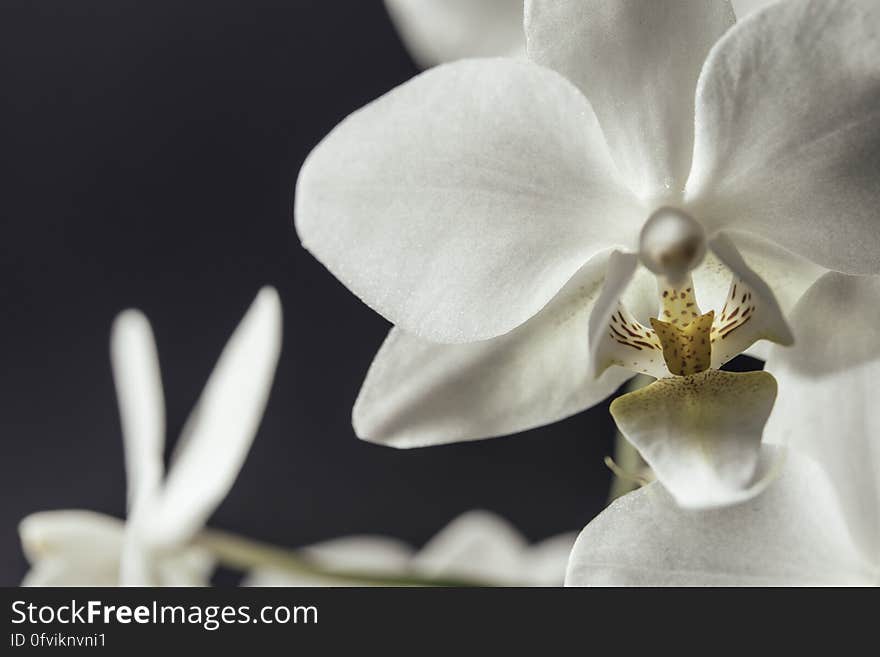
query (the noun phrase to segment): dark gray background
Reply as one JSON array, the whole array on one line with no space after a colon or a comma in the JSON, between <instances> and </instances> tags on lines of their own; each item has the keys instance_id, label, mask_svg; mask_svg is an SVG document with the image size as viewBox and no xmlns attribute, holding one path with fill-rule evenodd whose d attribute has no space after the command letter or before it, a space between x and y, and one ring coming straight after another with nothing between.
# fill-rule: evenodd
<instances>
[{"instance_id":1,"label":"dark gray background","mask_svg":"<svg viewBox=\"0 0 880 657\"><path fill-rule=\"evenodd\" d=\"M158 341L168 407L170 443L176 435L227 338L261 284L278 286L285 310L284 348L275 386L259 436L233 491L212 520L213 525L290 546L355 532L385 533L420 544L457 513L476 506L499 511L534 539L581 527L603 507L610 477L601 460L612 446L613 426L605 404L563 422L513 437L412 451L398 451L357 441L350 426L350 410L360 382L389 325L352 295L301 248L292 227L291 194L298 169L310 149L339 119L417 73L379 3L360 0L167 2L2 0L0 20L0 167L0 269L3 307L0 374L0 482L0 584L16 584L26 569L15 530L18 520L32 511L78 507L122 515L125 488L118 416L108 360L108 332L115 313L130 305L143 309L152 321Z\"/></svg>"}]
</instances>

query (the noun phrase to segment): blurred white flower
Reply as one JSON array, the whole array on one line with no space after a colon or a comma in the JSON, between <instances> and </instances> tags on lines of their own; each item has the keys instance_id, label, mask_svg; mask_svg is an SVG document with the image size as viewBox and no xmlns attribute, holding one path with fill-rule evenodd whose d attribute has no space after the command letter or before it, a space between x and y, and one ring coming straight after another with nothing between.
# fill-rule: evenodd
<instances>
[{"instance_id":1,"label":"blurred white flower","mask_svg":"<svg viewBox=\"0 0 880 657\"><path fill-rule=\"evenodd\" d=\"M479 584L499 586L561 586L575 534L561 534L531 545L507 520L487 511L469 511L453 520L418 551L398 540L380 536L353 536L327 541L303 549L298 552L305 562L315 567L315 572L292 573L268 568L255 570L245 579L244 586L337 586L364 585L356 579L357 574L368 576L373 581L405 579L409 577L445 582L473 582ZM321 573L340 573L333 576Z\"/></svg>"},{"instance_id":2,"label":"blurred white flower","mask_svg":"<svg viewBox=\"0 0 880 657\"><path fill-rule=\"evenodd\" d=\"M759 10L779 0L731 0L734 9L738 19L742 19L749 14Z\"/></svg>"},{"instance_id":3,"label":"blurred white flower","mask_svg":"<svg viewBox=\"0 0 880 657\"><path fill-rule=\"evenodd\" d=\"M616 420L680 503L695 506L732 503L761 489L760 436L776 391L769 374L721 374L714 369L763 338L787 344L792 336L783 317L810 284L828 269L863 275L880 271L880 233L877 229L880 77L880 4L867 0L777 2L737 23L727 0L644 2L640 0L530 0L524 9L529 61L494 59L461 61L431 69L348 117L314 149L300 172L296 192L296 226L304 245L357 295L396 325L375 358L355 406L352 420L360 438L403 448L510 434L567 417L603 400L631 375L624 367L664 379L616 406ZM700 304L716 311L701 317Z\"/></svg>"},{"instance_id":4,"label":"blurred white flower","mask_svg":"<svg viewBox=\"0 0 880 657\"><path fill-rule=\"evenodd\" d=\"M409 52L419 66L426 68L442 63L469 57L502 56L521 57L525 55L525 37L523 29L523 0L385 0L385 5L392 20Z\"/></svg>"},{"instance_id":5,"label":"blurred white flower","mask_svg":"<svg viewBox=\"0 0 880 657\"><path fill-rule=\"evenodd\" d=\"M111 358L121 417L128 491L128 517L126 521L90 511L64 510L35 513L23 519L19 529L24 552L32 566L23 585L205 585L214 564L210 556L190 543L234 483L256 434L270 390L281 346L281 306L275 289L263 288L226 345L177 444L168 472L164 475L165 412L158 357L150 324L143 314L133 309L121 313L114 322L111 339Z\"/></svg>"},{"instance_id":6,"label":"blurred white flower","mask_svg":"<svg viewBox=\"0 0 880 657\"><path fill-rule=\"evenodd\" d=\"M422 68L466 58L500 56L524 57L526 53L526 41L523 26L523 0L384 0L387 10L406 47L417 64ZM740 18L771 3L774 0L732 0L734 11Z\"/></svg>"},{"instance_id":7,"label":"blurred white flower","mask_svg":"<svg viewBox=\"0 0 880 657\"><path fill-rule=\"evenodd\" d=\"M828 273L806 294L793 313L797 342L791 350L773 350L767 364L774 364L780 385L779 404L784 412L772 416L766 432L773 443L789 442L788 455L780 476L762 495L738 506L707 512L684 511L676 506L660 485L654 484L620 498L585 528L574 547L566 581L570 585L880 585L880 412L875 391L880 374L880 277L851 277ZM855 304L870 309L870 313L853 317L849 309Z\"/></svg>"}]
</instances>

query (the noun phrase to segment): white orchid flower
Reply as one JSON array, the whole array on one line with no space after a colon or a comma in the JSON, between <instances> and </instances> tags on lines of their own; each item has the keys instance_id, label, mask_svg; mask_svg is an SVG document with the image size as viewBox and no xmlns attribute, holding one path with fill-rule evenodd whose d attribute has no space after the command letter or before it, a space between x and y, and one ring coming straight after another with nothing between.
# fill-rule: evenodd
<instances>
[{"instance_id":1,"label":"white orchid flower","mask_svg":"<svg viewBox=\"0 0 880 657\"><path fill-rule=\"evenodd\" d=\"M396 325L373 362L353 411L354 429L364 439L402 448L507 435L581 412L609 395L636 370L662 378L636 405L622 400L614 415L682 505L729 504L759 490L762 476L757 445L776 390L772 378L760 372L738 377L715 369L760 339L791 342L785 315L807 287L827 270L866 275L880 271L878 156L880 149L880 5L872 0L794 0L775 3L737 23L727 0L686 1L532 0L526 3L525 26L530 62L505 59L466 60L433 68L349 116L314 149L298 176L295 213L297 229L305 247L362 299Z\"/></svg>"},{"instance_id":2,"label":"white orchid flower","mask_svg":"<svg viewBox=\"0 0 880 657\"><path fill-rule=\"evenodd\" d=\"M793 314L797 340L792 350L774 350L770 357L780 384L778 403L784 412L772 416L766 431L772 443L788 442L788 455L780 476L760 496L734 507L707 512L687 511L676 506L661 485L653 484L620 498L585 528L573 549L566 582L574 585L880 585L880 408L877 403L876 382L880 376L880 277L850 277L828 273L804 296ZM852 316L853 304L870 310L867 314Z\"/></svg>"},{"instance_id":3,"label":"white orchid flower","mask_svg":"<svg viewBox=\"0 0 880 657\"><path fill-rule=\"evenodd\" d=\"M468 57L504 56L524 57L526 44L523 29L523 0L392 0L384 0L387 10L408 51L417 64L423 68Z\"/></svg>"},{"instance_id":4,"label":"white orchid flower","mask_svg":"<svg viewBox=\"0 0 880 657\"><path fill-rule=\"evenodd\" d=\"M177 444L166 476L163 463L165 412L157 351L149 322L141 312L131 309L120 314L114 322L111 339L111 358L121 418L128 489L128 517L126 521L90 511L62 510L31 514L19 524L24 553L33 567L24 580L24 585L205 585L214 564L210 556L190 543L234 483L256 434L270 390L281 345L281 308L276 290L263 288L226 345Z\"/></svg>"},{"instance_id":5,"label":"white orchid flower","mask_svg":"<svg viewBox=\"0 0 880 657\"><path fill-rule=\"evenodd\" d=\"M353 536L327 541L299 550L301 557L315 568L314 572L293 573L267 568L255 570L245 579L244 586L321 586L362 585L355 575L365 575L373 582L404 580L409 577L441 582L472 582L484 585L507 586L561 586L575 534L571 533L561 534L531 545L508 521L491 512L474 510L458 516L417 551L403 541L379 536Z\"/></svg>"}]
</instances>

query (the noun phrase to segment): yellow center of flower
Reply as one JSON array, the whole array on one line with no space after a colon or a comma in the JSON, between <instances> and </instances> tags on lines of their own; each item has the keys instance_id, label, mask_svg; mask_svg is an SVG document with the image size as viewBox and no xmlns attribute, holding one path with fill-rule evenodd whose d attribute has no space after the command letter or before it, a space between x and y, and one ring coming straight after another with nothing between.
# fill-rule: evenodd
<instances>
[{"instance_id":1,"label":"yellow center of flower","mask_svg":"<svg viewBox=\"0 0 880 657\"><path fill-rule=\"evenodd\" d=\"M671 286L665 278L658 277L660 296L660 312L662 319L650 318L651 325L659 340L665 362L671 374L685 376L703 371L711 366L711 335L714 318L714 310L706 314L701 314L695 298L692 278L688 275L683 279L680 287Z\"/></svg>"},{"instance_id":2,"label":"yellow center of flower","mask_svg":"<svg viewBox=\"0 0 880 657\"><path fill-rule=\"evenodd\" d=\"M714 311L710 311L683 325L678 325L651 318L651 324L661 343L663 356L670 373L681 376L686 376L704 371L710 367L711 361L711 342L710 335L714 318Z\"/></svg>"}]
</instances>

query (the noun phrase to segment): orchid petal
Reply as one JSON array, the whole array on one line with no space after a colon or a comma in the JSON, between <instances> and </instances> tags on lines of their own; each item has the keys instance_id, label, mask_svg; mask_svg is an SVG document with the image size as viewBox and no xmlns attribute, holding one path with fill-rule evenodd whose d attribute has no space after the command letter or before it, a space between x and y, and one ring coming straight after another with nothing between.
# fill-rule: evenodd
<instances>
[{"instance_id":1,"label":"orchid petal","mask_svg":"<svg viewBox=\"0 0 880 657\"><path fill-rule=\"evenodd\" d=\"M174 455L159 503L150 519L149 538L157 544L166 545L184 542L201 527L230 489L242 466L257 430L270 392L281 345L281 309L277 291L268 287L261 290L225 347L184 430Z\"/></svg>"},{"instance_id":2,"label":"orchid petal","mask_svg":"<svg viewBox=\"0 0 880 657\"><path fill-rule=\"evenodd\" d=\"M414 553L411 546L402 541L388 537L363 535L333 539L310 545L299 550L300 556L319 567L332 571L353 572L379 576L383 574L400 575L405 572Z\"/></svg>"},{"instance_id":3,"label":"orchid petal","mask_svg":"<svg viewBox=\"0 0 880 657\"><path fill-rule=\"evenodd\" d=\"M758 467L762 431L772 408L776 393L776 381L766 372L733 373L716 370L707 370L690 376L661 379L648 386L617 398L611 405L610 409L620 431L637 448L656 476L682 507L703 508L733 504L753 496L762 490L773 473L773 468Z\"/></svg>"},{"instance_id":4,"label":"orchid petal","mask_svg":"<svg viewBox=\"0 0 880 657\"><path fill-rule=\"evenodd\" d=\"M711 334L712 338L711 367L718 368L748 348L757 341L763 339L782 345L790 345L793 341L791 330L771 289L763 279L747 265L730 239L725 234L719 234L709 242L711 252L734 274L727 299L715 319Z\"/></svg>"},{"instance_id":5,"label":"orchid petal","mask_svg":"<svg viewBox=\"0 0 880 657\"><path fill-rule=\"evenodd\" d=\"M128 485L128 508L130 513L137 503L143 502L155 495L164 472L163 457L165 435L165 410L157 350L149 320L138 310L127 310L120 314L114 322L111 333L111 361L116 388L124 443L125 463Z\"/></svg>"},{"instance_id":6,"label":"orchid petal","mask_svg":"<svg viewBox=\"0 0 880 657\"><path fill-rule=\"evenodd\" d=\"M787 441L791 448L808 454L824 467L839 493L844 516L864 553L874 558L880 553L880 409L878 405L877 384L880 372L880 277L852 277L829 272L804 295L791 316L796 338L793 348L772 350L765 367L779 380L779 399L767 427L767 434L775 442Z\"/></svg>"},{"instance_id":7,"label":"orchid petal","mask_svg":"<svg viewBox=\"0 0 880 657\"><path fill-rule=\"evenodd\" d=\"M525 39L523 31L523 4L522 0L423 0L385 0L386 7L405 45L415 61L423 68L464 58L508 55L512 56L525 55Z\"/></svg>"},{"instance_id":8,"label":"orchid petal","mask_svg":"<svg viewBox=\"0 0 880 657\"><path fill-rule=\"evenodd\" d=\"M34 563L49 556L66 555L72 558L117 559L122 540L123 521L113 517L95 512L83 510L57 510L33 513L23 519L19 525L19 532L24 552L29 562Z\"/></svg>"},{"instance_id":9,"label":"orchid petal","mask_svg":"<svg viewBox=\"0 0 880 657\"><path fill-rule=\"evenodd\" d=\"M23 586L83 586L92 585L115 586L118 582L119 562L123 533L123 523L118 519L91 511L77 510L58 510L31 514L20 522L19 531L23 550L32 568L23 581Z\"/></svg>"},{"instance_id":10,"label":"orchid petal","mask_svg":"<svg viewBox=\"0 0 880 657\"><path fill-rule=\"evenodd\" d=\"M686 193L688 208L712 230L729 227L753 232L829 268L857 274L880 273L880 234L877 209L880 204L880 189L876 175L880 165L880 5L874 0L807 0L800 2L778 2L744 20L725 35L708 56L698 84L694 162Z\"/></svg>"},{"instance_id":11,"label":"orchid petal","mask_svg":"<svg viewBox=\"0 0 880 657\"><path fill-rule=\"evenodd\" d=\"M500 436L541 426L582 411L606 398L632 374L614 367L597 380L592 377L587 337L588 320L603 277L607 257L601 255L584 266L549 304L534 317L508 334L490 340L458 345L442 345L428 342L393 328L371 366L354 408L353 421L357 435L365 440L405 448ZM635 298L636 305L651 308L652 297L644 294Z\"/></svg>"},{"instance_id":12,"label":"orchid petal","mask_svg":"<svg viewBox=\"0 0 880 657\"><path fill-rule=\"evenodd\" d=\"M767 283L777 301L783 315L787 317L795 305L810 286L828 270L753 234L724 231L726 238L731 241L751 270ZM710 249L699 267L692 272L697 299L701 307L720 311L731 290L731 269L720 260Z\"/></svg>"},{"instance_id":13,"label":"orchid petal","mask_svg":"<svg viewBox=\"0 0 880 657\"><path fill-rule=\"evenodd\" d=\"M210 577L216 565L216 559L206 550L196 547L181 548L179 545L166 552L154 550L150 544L149 537L145 540L137 536L130 525L127 529L126 539L123 544L119 573L118 586L178 586L207 586L210 582Z\"/></svg>"},{"instance_id":14,"label":"orchid petal","mask_svg":"<svg viewBox=\"0 0 880 657\"><path fill-rule=\"evenodd\" d=\"M550 537L531 546L526 552L521 572L523 583L534 586L556 587L561 586L564 581L568 560L577 536L575 531Z\"/></svg>"},{"instance_id":15,"label":"orchid petal","mask_svg":"<svg viewBox=\"0 0 880 657\"><path fill-rule=\"evenodd\" d=\"M216 559L208 551L195 547L191 547L162 557L157 561L156 568L159 583L163 586L190 587L204 587L209 585L211 576L216 566Z\"/></svg>"},{"instance_id":16,"label":"orchid petal","mask_svg":"<svg viewBox=\"0 0 880 657\"><path fill-rule=\"evenodd\" d=\"M712 45L736 20L728 0L668 0L661 3L638 0L531 0L526 2L525 23L528 55L532 60L562 73L582 90L595 110L618 167L635 194L644 200L675 201L680 195L689 171L693 138L693 92L704 60Z\"/></svg>"},{"instance_id":17,"label":"orchid petal","mask_svg":"<svg viewBox=\"0 0 880 657\"><path fill-rule=\"evenodd\" d=\"M870 574L854 547L840 513L834 488L820 467L807 458L790 451L780 477L759 496L737 506L707 511L682 510L662 487L655 483L618 499L584 529L573 548L565 584L571 586L628 585L655 586L726 586L739 585L772 586L865 584ZM771 461L778 457L768 454Z\"/></svg>"},{"instance_id":18,"label":"orchid petal","mask_svg":"<svg viewBox=\"0 0 880 657\"><path fill-rule=\"evenodd\" d=\"M590 374L596 378L614 364L634 372L645 373L658 378L670 375L663 357L662 347L653 330L644 326L627 309L621 298L633 279L638 267L638 258L637 254L615 251L610 256L602 291L590 314L588 337Z\"/></svg>"},{"instance_id":19,"label":"orchid petal","mask_svg":"<svg viewBox=\"0 0 880 657\"><path fill-rule=\"evenodd\" d=\"M417 554L413 560L412 567L415 572L427 577L472 579L476 582L503 584L522 583L522 556L529 546L525 539L509 522L493 513L476 510L464 513L453 520L427 543Z\"/></svg>"},{"instance_id":20,"label":"orchid petal","mask_svg":"<svg viewBox=\"0 0 880 657\"><path fill-rule=\"evenodd\" d=\"M762 9L779 0L730 0L738 20L742 20L746 16Z\"/></svg>"},{"instance_id":21,"label":"orchid petal","mask_svg":"<svg viewBox=\"0 0 880 657\"><path fill-rule=\"evenodd\" d=\"M152 537L146 535L144 522L148 516L144 513L140 513L134 518L130 518L126 526L119 561L118 586L152 587L161 585L158 569L161 560L155 557L148 542Z\"/></svg>"},{"instance_id":22,"label":"orchid petal","mask_svg":"<svg viewBox=\"0 0 880 657\"><path fill-rule=\"evenodd\" d=\"M331 132L309 156L300 173L296 193L296 227L305 247L364 301L406 332L436 342L453 343L487 339L506 333L536 314L590 258L608 248L633 241L644 214L624 187L613 179L613 166L599 126L586 99L560 75L528 62L499 59L463 61L431 69L351 115Z\"/></svg>"},{"instance_id":23,"label":"orchid petal","mask_svg":"<svg viewBox=\"0 0 880 657\"><path fill-rule=\"evenodd\" d=\"M113 564L90 562L71 562L62 557L54 557L39 562L28 571L22 581L21 586L26 587L114 587L118 585L118 568Z\"/></svg>"}]
</instances>

